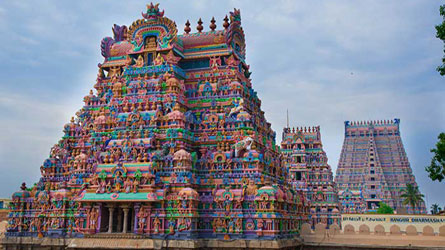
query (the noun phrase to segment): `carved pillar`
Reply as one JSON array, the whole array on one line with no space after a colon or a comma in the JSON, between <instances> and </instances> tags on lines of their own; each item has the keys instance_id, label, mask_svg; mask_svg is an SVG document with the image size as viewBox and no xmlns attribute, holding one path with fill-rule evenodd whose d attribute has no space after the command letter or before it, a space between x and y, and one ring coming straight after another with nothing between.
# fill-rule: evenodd
<instances>
[{"instance_id":1,"label":"carved pillar","mask_svg":"<svg viewBox=\"0 0 445 250\"><path fill-rule=\"evenodd\" d=\"M113 223L113 215L114 207L109 207L109 224L108 233L112 233Z\"/></svg>"},{"instance_id":2,"label":"carved pillar","mask_svg":"<svg viewBox=\"0 0 445 250\"><path fill-rule=\"evenodd\" d=\"M124 218L123 224L123 228L122 233L127 233L128 220L128 216L129 208L123 208Z\"/></svg>"},{"instance_id":3,"label":"carved pillar","mask_svg":"<svg viewBox=\"0 0 445 250\"><path fill-rule=\"evenodd\" d=\"M139 216L139 210L142 209L138 206L140 205L135 205L134 208L134 215L133 213L134 223L132 225L132 229L134 233L138 232L139 230L139 219L140 221Z\"/></svg>"}]
</instances>

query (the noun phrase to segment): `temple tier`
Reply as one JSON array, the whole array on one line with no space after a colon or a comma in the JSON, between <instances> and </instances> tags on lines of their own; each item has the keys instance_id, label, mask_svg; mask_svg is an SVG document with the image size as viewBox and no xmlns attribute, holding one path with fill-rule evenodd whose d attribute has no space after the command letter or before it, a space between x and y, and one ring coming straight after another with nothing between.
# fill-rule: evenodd
<instances>
[{"instance_id":1,"label":"temple tier","mask_svg":"<svg viewBox=\"0 0 445 250\"><path fill-rule=\"evenodd\" d=\"M65 236L80 237L98 234L131 233L156 238L247 238L274 239L298 235L301 223L306 220L308 210L302 193L294 191L287 181L287 171L283 165L278 147L275 143L275 134L260 108L261 102L251 85L249 67L245 61L245 43L239 10L234 10L224 21L222 30L216 30L215 19L210 24L211 31L203 32L202 20L198 22L197 33L191 33L190 22L186 24L184 35L178 35L175 22L163 16L157 5L150 4L140 20L135 21L130 27L114 25L113 30L114 37L105 37L101 43L101 52L105 59L100 65L94 91L84 98L85 105L64 128L65 135L51 150L50 155L41 168L42 177L38 183L29 189L23 184L21 190L13 194L13 207L10 215L7 236Z\"/></svg>"}]
</instances>

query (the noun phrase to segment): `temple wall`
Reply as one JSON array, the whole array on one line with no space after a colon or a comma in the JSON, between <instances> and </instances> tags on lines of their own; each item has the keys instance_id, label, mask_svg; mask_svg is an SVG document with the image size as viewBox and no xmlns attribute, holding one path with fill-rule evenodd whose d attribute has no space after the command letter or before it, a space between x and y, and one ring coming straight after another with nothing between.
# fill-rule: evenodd
<instances>
[{"instance_id":1,"label":"temple wall","mask_svg":"<svg viewBox=\"0 0 445 250\"><path fill-rule=\"evenodd\" d=\"M303 240L304 248L311 249L335 249L339 248L344 249L385 249L390 248L407 249L433 247L441 249L445 248L445 216L405 215L366 215L346 214L342 216L342 229L335 225L327 229L325 224L316 224L314 231L309 224L303 224L301 234ZM316 248L322 246L326 248Z\"/></svg>"},{"instance_id":2,"label":"temple wall","mask_svg":"<svg viewBox=\"0 0 445 250\"><path fill-rule=\"evenodd\" d=\"M342 214L341 219L343 232L348 225L354 227L355 231L359 231L359 229L362 225L366 225L369 229L370 232L374 232L383 226L384 232L390 233L392 228L395 230L397 226L401 232L408 233L415 233L414 228L419 235L420 234L427 230L428 234L431 230L435 234L439 234L441 229L443 234L445 234L445 216L421 215L391 215L369 214Z\"/></svg>"}]
</instances>

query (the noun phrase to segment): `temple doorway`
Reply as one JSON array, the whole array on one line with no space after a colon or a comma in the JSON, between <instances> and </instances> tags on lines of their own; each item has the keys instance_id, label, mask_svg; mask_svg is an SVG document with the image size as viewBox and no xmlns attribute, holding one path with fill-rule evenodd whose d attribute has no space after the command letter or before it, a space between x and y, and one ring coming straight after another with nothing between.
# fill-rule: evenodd
<instances>
[{"instance_id":1,"label":"temple doorway","mask_svg":"<svg viewBox=\"0 0 445 250\"><path fill-rule=\"evenodd\" d=\"M109 220L109 209L106 207L102 206L101 210L101 214L100 229L99 231L102 232L108 232Z\"/></svg>"},{"instance_id":2,"label":"temple doorway","mask_svg":"<svg viewBox=\"0 0 445 250\"><path fill-rule=\"evenodd\" d=\"M129 204L122 205L118 205L110 204L111 205L103 206L101 211L101 215L102 215L101 219L100 232L117 233L129 233L133 232L133 229L135 221L135 214L133 206Z\"/></svg>"}]
</instances>

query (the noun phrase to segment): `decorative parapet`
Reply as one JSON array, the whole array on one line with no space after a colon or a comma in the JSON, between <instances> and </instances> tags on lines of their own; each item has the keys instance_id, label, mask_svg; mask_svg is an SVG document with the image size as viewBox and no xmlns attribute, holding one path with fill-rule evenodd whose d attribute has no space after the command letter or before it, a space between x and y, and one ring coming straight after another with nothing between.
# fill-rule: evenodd
<instances>
[{"instance_id":1,"label":"decorative parapet","mask_svg":"<svg viewBox=\"0 0 445 250\"><path fill-rule=\"evenodd\" d=\"M183 79L187 78L186 77L185 71L178 67L174 65L162 64L164 65L155 65L140 67L131 67L131 66L124 69L123 75L126 76L144 75L149 74L149 75L156 74L163 74L169 72L174 72L176 76L178 76L182 78Z\"/></svg>"}]
</instances>

